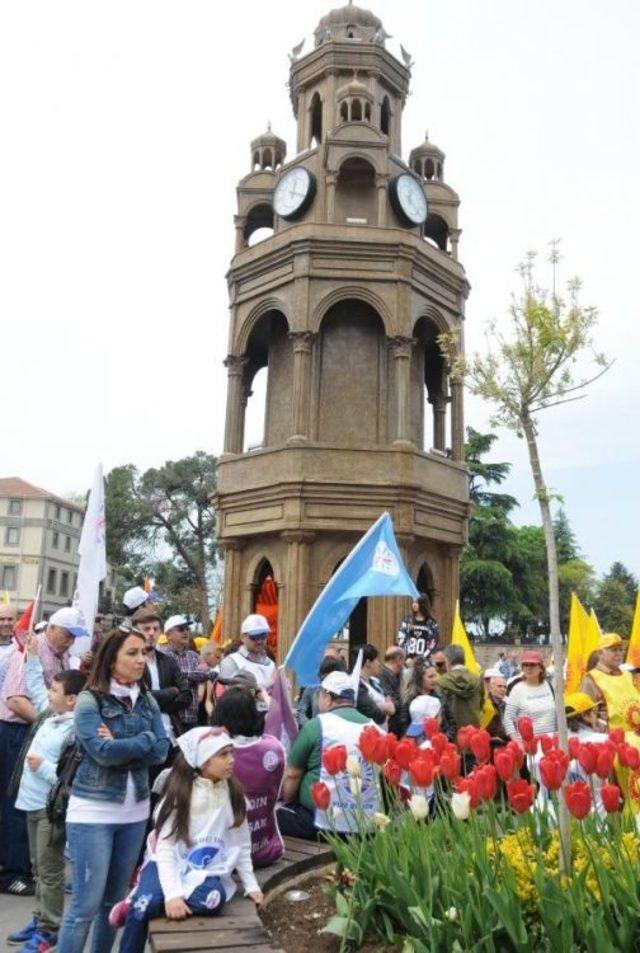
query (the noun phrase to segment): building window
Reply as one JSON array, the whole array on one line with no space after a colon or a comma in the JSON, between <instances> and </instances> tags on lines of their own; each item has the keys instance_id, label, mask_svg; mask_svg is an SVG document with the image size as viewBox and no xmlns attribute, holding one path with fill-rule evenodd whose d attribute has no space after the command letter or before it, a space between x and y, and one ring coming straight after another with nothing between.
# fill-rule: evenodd
<instances>
[{"instance_id":1,"label":"building window","mask_svg":"<svg viewBox=\"0 0 640 953\"><path fill-rule=\"evenodd\" d=\"M77 573L74 573L73 582L73 586L74 594L77 588Z\"/></svg>"},{"instance_id":2,"label":"building window","mask_svg":"<svg viewBox=\"0 0 640 953\"><path fill-rule=\"evenodd\" d=\"M58 547L59 549L59 532L55 531L52 534L52 547L57 549Z\"/></svg>"},{"instance_id":3,"label":"building window","mask_svg":"<svg viewBox=\"0 0 640 953\"><path fill-rule=\"evenodd\" d=\"M69 536L65 536L65 550L66 554L71 552L71 548L72 538Z\"/></svg>"},{"instance_id":4,"label":"building window","mask_svg":"<svg viewBox=\"0 0 640 953\"><path fill-rule=\"evenodd\" d=\"M56 594L57 570L53 569L49 569L47 579L47 592L51 594Z\"/></svg>"},{"instance_id":5,"label":"building window","mask_svg":"<svg viewBox=\"0 0 640 953\"><path fill-rule=\"evenodd\" d=\"M60 575L60 582L59 595L62 597L68 597L69 591L69 572L62 571Z\"/></svg>"},{"instance_id":6,"label":"building window","mask_svg":"<svg viewBox=\"0 0 640 953\"><path fill-rule=\"evenodd\" d=\"M8 514L14 516L18 516L22 514L22 501L18 499L19 500L10 500L9 503Z\"/></svg>"},{"instance_id":7,"label":"building window","mask_svg":"<svg viewBox=\"0 0 640 953\"><path fill-rule=\"evenodd\" d=\"M56 505L55 510L55 518L60 521L61 515L61 509L60 505Z\"/></svg>"},{"instance_id":8,"label":"building window","mask_svg":"<svg viewBox=\"0 0 640 953\"><path fill-rule=\"evenodd\" d=\"M5 533L5 544L10 545L18 545L20 541L20 527L8 526Z\"/></svg>"},{"instance_id":9,"label":"building window","mask_svg":"<svg viewBox=\"0 0 640 953\"><path fill-rule=\"evenodd\" d=\"M14 591L17 587L17 567L14 565L5 565L1 567L2 587L3 589L9 591Z\"/></svg>"},{"instance_id":10,"label":"building window","mask_svg":"<svg viewBox=\"0 0 640 953\"><path fill-rule=\"evenodd\" d=\"M73 514L71 510L67 510L67 515L66 520L69 524L73 524Z\"/></svg>"}]
</instances>

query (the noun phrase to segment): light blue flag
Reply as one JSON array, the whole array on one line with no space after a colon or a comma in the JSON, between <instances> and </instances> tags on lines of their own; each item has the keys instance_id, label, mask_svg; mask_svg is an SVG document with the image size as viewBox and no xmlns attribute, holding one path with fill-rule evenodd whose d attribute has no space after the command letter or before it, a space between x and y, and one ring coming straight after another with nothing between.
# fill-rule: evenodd
<instances>
[{"instance_id":1,"label":"light blue flag","mask_svg":"<svg viewBox=\"0 0 640 953\"><path fill-rule=\"evenodd\" d=\"M366 596L409 596L417 599L418 591L402 562L398 549L390 513L384 513L357 544L331 578L319 596L303 623L284 662L284 666L294 672L299 685L309 685L317 683L317 673L326 645L345 624L360 598Z\"/></svg>"}]
</instances>

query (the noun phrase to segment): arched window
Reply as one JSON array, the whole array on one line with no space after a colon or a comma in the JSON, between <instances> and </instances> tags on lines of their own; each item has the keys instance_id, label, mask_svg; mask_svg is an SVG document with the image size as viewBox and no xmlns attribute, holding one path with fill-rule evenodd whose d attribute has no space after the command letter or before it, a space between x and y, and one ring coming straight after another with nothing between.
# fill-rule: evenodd
<instances>
[{"instance_id":1,"label":"arched window","mask_svg":"<svg viewBox=\"0 0 640 953\"><path fill-rule=\"evenodd\" d=\"M256 570L252 587L252 611L264 616L269 624L271 630L267 639L267 647L277 658L278 650L278 590L272 565L266 557L261 560Z\"/></svg>"},{"instance_id":2,"label":"arched window","mask_svg":"<svg viewBox=\"0 0 640 953\"><path fill-rule=\"evenodd\" d=\"M428 158L425 163L425 171L424 175L427 180L431 180L434 178L435 170L434 163L432 159Z\"/></svg>"},{"instance_id":3,"label":"arched window","mask_svg":"<svg viewBox=\"0 0 640 953\"><path fill-rule=\"evenodd\" d=\"M375 168L366 160L359 157L353 157L344 161L339 170L336 190L335 213L337 220L348 224L350 220L360 224L376 225L378 221L378 210L377 191L375 185Z\"/></svg>"},{"instance_id":4,"label":"arched window","mask_svg":"<svg viewBox=\"0 0 640 953\"><path fill-rule=\"evenodd\" d=\"M421 317L414 327L413 336L416 340L411 359L411 427L412 439L420 449L429 450L434 449L442 453L446 450L446 441L448 405L448 384L446 364L438 340L441 330L431 318Z\"/></svg>"},{"instance_id":5,"label":"arched window","mask_svg":"<svg viewBox=\"0 0 640 953\"><path fill-rule=\"evenodd\" d=\"M310 108L310 122L309 126L310 130L309 142L309 146L316 146L322 144L322 127L323 109L321 100L318 91L312 97Z\"/></svg>"},{"instance_id":6,"label":"arched window","mask_svg":"<svg viewBox=\"0 0 640 953\"><path fill-rule=\"evenodd\" d=\"M272 153L270 149L266 148L263 152L263 169L272 169L273 165Z\"/></svg>"},{"instance_id":7,"label":"arched window","mask_svg":"<svg viewBox=\"0 0 640 953\"><path fill-rule=\"evenodd\" d=\"M385 96L380 107L380 128L383 134L388 136L390 133L390 120L391 114L389 97Z\"/></svg>"},{"instance_id":8,"label":"arched window","mask_svg":"<svg viewBox=\"0 0 640 953\"><path fill-rule=\"evenodd\" d=\"M362 109L362 104L361 100L357 98L352 101L351 111L351 115L352 121L361 121L363 116Z\"/></svg>"},{"instance_id":9,"label":"arched window","mask_svg":"<svg viewBox=\"0 0 640 953\"><path fill-rule=\"evenodd\" d=\"M253 155L252 166L253 164L253 171L260 170L260 156L259 151L256 150Z\"/></svg>"},{"instance_id":10,"label":"arched window","mask_svg":"<svg viewBox=\"0 0 640 953\"><path fill-rule=\"evenodd\" d=\"M247 401L243 447L244 452L260 447L283 443L292 433L291 393L293 368L292 350L288 336L288 323L280 311L270 311L262 316L251 331L246 350L247 361L243 383Z\"/></svg>"},{"instance_id":11,"label":"arched window","mask_svg":"<svg viewBox=\"0 0 640 953\"><path fill-rule=\"evenodd\" d=\"M341 103L340 110L340 117L342 121L347 122L348 120L348 104L346 100Z\"/></svg>"},{"instance_id":12,"label":"arched window","mask_svg":"<svg viewBox=\"0 0 640 953\"><path fill-rule=\"evenodd\" d=\"M436 591L432 572L428 564L426 562L421 565L416 580L416 585L420 593L424 593L428 596L433 610L433 602Z\"/></svg>"},{"instance_id":13,"label":"arched window","mask_svg":"<svg viewBox=\"0 0 640 953\"><path fill-rule=\"evenodd\" d=\"M424 236L439 248L443 252L447 252L449 231L446 221L439 215L433 213L428 215L424 228Z\"/></svg>"},{"instance_id":14,"label":"arched window","mask_svg":"<svg viewBox=\"0 0 640 953\"><path fill-rule=\"evenodd\" d=\"M252 246L258 242L272 235L274 231L273 210L270 205L260 204L252 208L247 215L247 221L244 230L244 236L245 242L248 246Z\"/></svg>"}]
</instances>

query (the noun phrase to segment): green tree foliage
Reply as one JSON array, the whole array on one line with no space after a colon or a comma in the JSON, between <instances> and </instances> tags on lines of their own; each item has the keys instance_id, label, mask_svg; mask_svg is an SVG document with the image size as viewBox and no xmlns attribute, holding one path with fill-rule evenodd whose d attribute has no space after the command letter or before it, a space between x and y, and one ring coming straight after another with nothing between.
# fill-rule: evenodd
<instances>
[{"instance_id":1,"label":"green tree foliage","mask_svg":"<svg viewBox=\"0 0 640 953\"><path fill-rule=\"evenodd\" d=\"M213 499L216 487L216 458L201 451L177 461L168 461L159 468L152 468L141 474L132 464L114 468L106 478L107 556L126 583L141 582L145 575L155 576L159 592L167 599L165 609L191 612L199 617L205 630L210 624L210 591L214 585L217 553L215 537L215 509Z\"/></svg>"},{"instance_id":2,"label":"green tree foliage","mask_svg":"<svg viewBox=\"0 0 640 953\"><path fill-rule=\"evenodd\" d=\"M581 555L574 532L572 530L565 512L564 508L560 507L553 521L553 527L556 544L557 553L559 562L566 562L580 557Z\"/></svg>"},{"instance_id":3,"label":"green tree foliage","mask_svg":"<svg viewBox=\"0 0 640 953\"><path fill-rule=\"evenodd\" d=\"M616 632L624 638L629 636L632 624L636 598L639 585L637 578L621 563L616 561L612 565L609 571L599 583L595 600L595 609L603 631Z\"/></svg>"}]
</instances>

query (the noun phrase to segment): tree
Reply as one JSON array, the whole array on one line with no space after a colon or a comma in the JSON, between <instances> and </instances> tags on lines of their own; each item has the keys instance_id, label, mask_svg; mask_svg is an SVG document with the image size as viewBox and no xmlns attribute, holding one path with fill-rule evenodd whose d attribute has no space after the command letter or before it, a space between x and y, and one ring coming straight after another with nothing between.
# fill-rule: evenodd
<instances>
[{"instance_id":1,"label":"tree","mask_svg":"<svg viewBox=\"0 0 640 953\"><path fill-rule=\"evenodd\" d=\"M553 521L553 526L559 563L560 562L566 562L580 557L581 553L577 543L575 535L570 525L564 509L560 507Z\"/></svg>"},{"instance_id":2,"label":"tree","mask_svg":"<svg viewBox=\"0 0 640 953\"><path fill-rule=\"evenodd\" d=\"M586 388L606 371L609 365L603 356L593 352L592 334L597 320L596 309L580 305L579 297L580 283L576 278L569 283L567 303L555 291L555 268L559 260L557 242L552 242L550 260L553 265L553 290L549 292L537 284L534 275L535 253L529 253L519 270L522 282L521 291L512 297L509 334L503 333L493 322L490 326L486 354L473 356L467 363L458 355L456 342L449 336L443 335L442 346L451 361L453 376L466 377L471 391L489 401L494 406L494 422L504 425L526 440L535 493L539 504L546 546L550 627L556 670L561 672L564 660L560 623L558 557L551 510L552 495L546 483L541 462L538 441L539 428L538 417L543 411L583 396ZM560 825L565 870L570 871L567 806L561 800ZM567 729L562 692L557 692L555 698L560 741L566 751ZM586 358L589 351L595 362L595 369L588 373L577 367L578 360Z\"/></svg>"},{"instance_id":3,"label":"tree","mask_svg":"<svg viewBox=\"0 0 640 953\"><path fill-rule=\"evenodd\" d=\"M488 486L502 484L507 477L511 469L511 463L505 462L488 462L482 459L487 454L491 451L494 442L498 439L496 434L482 434L471 427L467 427L467 440L465 444L465 458L469 471L470 495L471 502L475 505L498 507L502 509L507 513L518 505L517 500L512 496L505 494L497 494L487 490Z\"/></svg>"},{"instance_id":4,"label":"tree","mask_svg":"<svg viewBox=\"0 0 640 953\"><path fill-rule=\"evenodd\" d=\"M595 600L595 609L604 631L616 632L624 638L630 634L633 618L638 582L637 578L621 562L614 562L609 571L599 583Z\"/></svg>"},{"instance_id":5,"label":"tree","mask_svg":"<svg viewBox=\"0 0 640 953\"><path fill-rule=\"evenodd\" d=\"M213 500L216 487L216 459L211 455L200 451L192 456L151 469L140 475L134 465L118 466L107 475L106 486L107 557L126 580L140 582L144 574L156 577L169 604L197 614L206 632L210 622L210 590L214 584L217 553L215 538L215 508Z\"/></svg>"}]
</instances>

